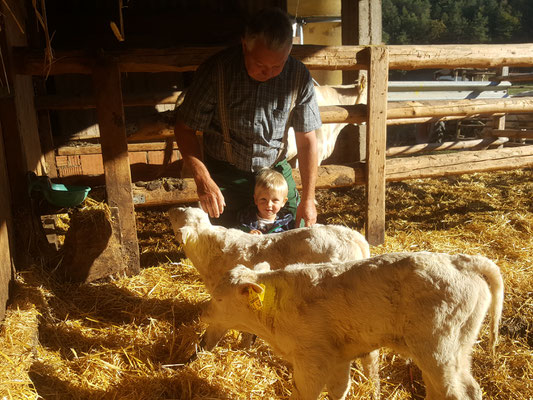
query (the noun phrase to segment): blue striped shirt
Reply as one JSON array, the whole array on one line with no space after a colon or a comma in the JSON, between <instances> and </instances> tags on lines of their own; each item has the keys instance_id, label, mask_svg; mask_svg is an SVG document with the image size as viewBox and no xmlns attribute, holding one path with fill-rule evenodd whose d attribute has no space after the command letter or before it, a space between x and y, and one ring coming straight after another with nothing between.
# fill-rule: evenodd
<instances>
[{"instance_id":1,"label":"blue striped shirt","mask_svg":"<svg viewBox=\"0 0 533 400\"><path fill-rule=\"evenodd\" d=\"M179 119L190 128L203 132L204 150L212 158L227 162L223 142L223 137L219 115L217 87L218 77L217 66L220 61L224 67L226 113L228 118L234 165L242 171L255 172L264 167L270 167L281 158L284 158L286 150L283 144L283 138L290 110L293 85L298 69L303 82L299 88L292 119L290 124L296 132L308 132L319 128L321 124L319 109L316 100L311 75L303 63L289 56L282 72L277 76L265 82L258 82L249 77L245 67L241 46L235 46L219 52L202 64L195 73L193 81L186 94L184 101L177 111Z\"/></svg>"}]
</instances>

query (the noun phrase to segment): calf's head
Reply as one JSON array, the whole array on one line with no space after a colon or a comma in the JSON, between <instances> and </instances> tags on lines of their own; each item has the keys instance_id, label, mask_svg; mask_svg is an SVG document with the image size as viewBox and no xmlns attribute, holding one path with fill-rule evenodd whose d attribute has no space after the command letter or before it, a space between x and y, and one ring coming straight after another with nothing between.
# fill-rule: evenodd
<instances>
[{"instance_id":1,"label":"calf's head","mask_svg":"<svg viewBox=\"0 0 533 400\"><path fill-rule=\"evenodd\" d=\"M191 207L176 207L168 210L169 218L174 232L178 241L183 244L185 243L190 235L195 233L200 229L208 228L212 226L208 216L202 209Z\"/></svg>"},{"instance_id":2,"label":"calf's head","mask_svg":"<svg viewBox=\"0 0 533 400\"><path fill-rule=\"evenodd\" d=\"M233 322L257 309L252 303L262 296L265 291L264 287L257 283L258 276L256 271L250 269L242 265L238 265L226 273L225 273L212 293L211 300L208 308L201 318L207 322ZM268 263L261 263L258 267L262 272L268 268Z\"/></svg>"}]
</instances>

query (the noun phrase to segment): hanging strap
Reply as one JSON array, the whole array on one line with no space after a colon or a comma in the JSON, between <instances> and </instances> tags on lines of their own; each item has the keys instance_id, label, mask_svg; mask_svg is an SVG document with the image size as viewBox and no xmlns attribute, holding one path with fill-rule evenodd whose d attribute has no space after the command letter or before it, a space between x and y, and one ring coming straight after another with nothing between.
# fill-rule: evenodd
<instances>
[{"instance_id":1,"label":"hanging strap","mask_svg":"<svg viewBox=\"0 0 533 400\"><path fill-rule=\"evenodd\" d=\"M289 114L285 128L284 133L282 140L282 145L279 151L278 157L276 162L282 161L286 155L285 151L288 146L288 131L289 131L296 102L299 90L301 86L302 72L300 68L297 68L295 78L293 82L293 86L291 96L291 103L289 111Z\"/></svg>"},{"instance_id":2,"label":"hanging strap","mask_svg":"<svg viewBox=\"0 0 533 400\"><path fill-rule=\"evenodd\" d=\"M225 86L224 71L223 67L222 62L219 61L217 71L218 69L218 94L219 114L222 132L223 134L223 140L224 148L226 156L226 161L231 164L234 165L233 158L231 140L229 130L229 122L227 117L225 99Z\"/></svg>"}]
</instances>

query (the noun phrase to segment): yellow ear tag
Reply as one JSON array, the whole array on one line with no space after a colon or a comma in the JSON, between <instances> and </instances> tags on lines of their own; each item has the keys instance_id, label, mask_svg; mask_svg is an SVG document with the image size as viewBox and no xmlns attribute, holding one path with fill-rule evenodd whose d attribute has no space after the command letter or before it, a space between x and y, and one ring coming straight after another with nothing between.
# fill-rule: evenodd
<instances>
[{"instance_id":1,"label":"yellow ear tag","mask_svg":"<svg viewBox=\"0 0 533 400\"><path fill-rule=\"evenodd\" d=\"M266 290L266 288L264 284L259 284L263 289L264 290L260 293L256 293L251 286L248 288L249 296L249 304L251 308L255 310L259 310L263 307L263 303Z\"/></svg>"}]
</instances>

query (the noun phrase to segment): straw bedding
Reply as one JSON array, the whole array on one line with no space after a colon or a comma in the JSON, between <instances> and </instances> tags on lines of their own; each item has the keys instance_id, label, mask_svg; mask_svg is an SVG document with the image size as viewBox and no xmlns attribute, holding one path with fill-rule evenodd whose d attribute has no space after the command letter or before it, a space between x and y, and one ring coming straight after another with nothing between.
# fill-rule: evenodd
<instances>
[{"instance_id":1,"label":"straw bedding","mask_svg":"<svg viewBox=\"0 0 533 400\"><path fill-rule=\"evenodd\" d=\"M267 344L259 339L251 349L240 348L238 332L230 332L213 352L200 352L194 361L187 363L188 358L196 351L197 338L204 328L199 322L200 305L209 298L196 271L174 240L165 212L161 210L141 210L137 215L142 272L134 277L115 277L84 285L62 284L47 270L38 266L18 272L11 302L0 335L0 399L289 399L291 388L291 369L285 362L271 353ZM473 373L483 388L486 399L533 399L533 295L532 263L533 253L533 189L532 168L512 172L477 174L428 180L416 180L387 184L387 243L371 249L373 254L397 251L415 251L424 250L454 253L461 252L488 256L501 267L506 286L504 311L496 357L492 358L487 347L488 332L485 325L473 353ZM362 187L318 192L319 222L343 224L361 231L363 226L364 194ZM382 395L384 399L422 399L424 390L419 371L397 355L384 350L381 361ZM350 399L368 399L372 389L354 362Z\"/></svg>"}]
</instances>

